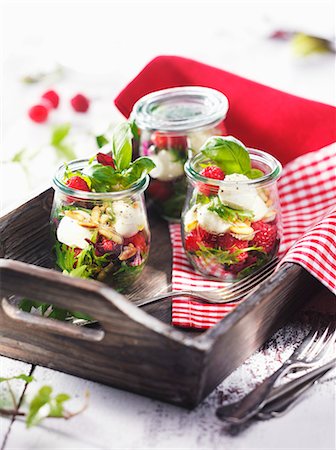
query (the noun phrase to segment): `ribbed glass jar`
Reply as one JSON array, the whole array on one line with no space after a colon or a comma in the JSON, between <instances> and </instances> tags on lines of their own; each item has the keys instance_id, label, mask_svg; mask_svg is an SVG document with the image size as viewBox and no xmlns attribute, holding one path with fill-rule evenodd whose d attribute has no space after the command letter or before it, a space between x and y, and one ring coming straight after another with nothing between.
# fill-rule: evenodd
<instances>
[{"instance_id":1,"label":"ribbed glass jar","mask_svg":"<svg viewBox=\"0 0 336 450\"><path fill-rule=\"evenodd\" d=\"M248 179L245 175L233 174L225 176L224 180L217 180L203 176L199 172L210 162L202 153L198 154L185 164L185 170L188 181L188 192L182 216L182 231L183 243L187 257L197 272L208 277L230 282L242 279L259 269L272 259L277 253L282 234L281 216L277 184L282 169L280 164L274 157L260 150L249 149L252 168L259 169L265 174L261 177L256 179Z\"/></svg>"},{"instance_id":2,"label":"ribbed glass jar","mask_svg":"<svg viewBox=\"0 0 336 450\"><path fill-rule=\"evenodd\" d=\"M139 100L134 106L131 117L135 122L140 132L139 149L139 155L151 157L157 166L151 173L151 182L148 190L148 194L154 202L157 209L164 218L170 221L179 221L186 194L186 181L183 167L187 159L197 153L205 141L214 134L226 135L224 122L228 109L228 101L224 94L213 89L193 86L195 87L180 87L162 90L147 95Z\"/></svg>"},{"instance_id":3,"label":"ribbed glass jar","mask_svg":"<svg viewBox=\"0 0 336 450\"><path fill-rule=\"evenodd\" d=\"M81 171L87 164L89 160L77 160L59 168L53 180L55 191L53 206L51 214L51 223L55 241L55 247L56 265L62 270L72 276L95 279L109 284L119 291L123 291L133 283L142 271L147 260L150 244L150 234L144 197L144 192L149 182L149 176L144 178L125 191L98 193L79 190L68 187L63 181L66 168L72 172Z\"/></svg>"}]
</instances>

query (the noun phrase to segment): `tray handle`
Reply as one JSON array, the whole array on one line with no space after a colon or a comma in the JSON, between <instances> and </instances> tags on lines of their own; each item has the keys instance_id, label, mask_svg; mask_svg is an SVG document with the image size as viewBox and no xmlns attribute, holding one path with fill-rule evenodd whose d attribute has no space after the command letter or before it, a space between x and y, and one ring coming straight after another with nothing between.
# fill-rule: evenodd
<instances>
[{"instance_id":1,"label":"tray handle","mask_svg":"<svg viewBox=\"0 0 336 450\"><path fill-rule=\"evenodd\" d=\"M132 322L133 326L144 327L144 324L136 323L130 315L134 314L136 307L128 302L124 296L100 283L93 280L88 280L66 276L54 270L44 268L10 259L0 259L0 272L1 302L0 306L3 314L16 325L21 324L32 329L41 329L74 338L98 342L103 339L106 332L112 329L113 323ZM13 295L16 295L51 304L64 309L84 313L97 320L102 326L104 330L85 329L72 324L68 324L44 317L36 316L19 310L8 302L7 298ZM145 314L139 310L136 314Z\"/></svg>"}]
</instances>

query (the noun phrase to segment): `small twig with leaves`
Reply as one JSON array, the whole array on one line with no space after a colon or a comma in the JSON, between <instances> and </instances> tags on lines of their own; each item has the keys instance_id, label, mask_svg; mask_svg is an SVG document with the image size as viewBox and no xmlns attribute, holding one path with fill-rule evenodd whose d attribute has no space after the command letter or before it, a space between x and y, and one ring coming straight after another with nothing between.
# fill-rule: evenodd
<instances>
[{"instance_id":1,"label":"small twig with leaves","mask_svg":"<svg viewBox=\"0 0 336 450\"><path fill-rule=\"evenodd\" d=\"M35 380L33 377L23 374L7 378L0 377L0 383L5 382L8 388L9 393L13 406L12 408L4 408L0 406L0 415L7 416L18 416L25 417L25 420L27 428L37 425L43 420L47 418L59 418L68 420L80 414L88 407L89 399L89 392L86 390L83 406L75 412L71 412L64 407L64 403L72 398L68 394L62 393L53 396L53 387L46 385L41 387L37 393L29 402L27 411L19 410L19 404L11 385L11 381L16 380L21 380L27 383L30 383Z\"/></svg>"}]
</instances>

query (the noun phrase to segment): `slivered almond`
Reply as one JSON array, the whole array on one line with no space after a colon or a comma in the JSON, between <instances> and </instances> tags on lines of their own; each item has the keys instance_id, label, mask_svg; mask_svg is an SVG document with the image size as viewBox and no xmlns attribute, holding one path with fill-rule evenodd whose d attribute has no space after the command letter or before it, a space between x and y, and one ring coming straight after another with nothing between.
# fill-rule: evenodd
<instances>
[{"instance_id":1,"label":"slivered almond","mask_svg":"<svg viewBox=\"0 0 336 450\"><path fill-rule=\"evenodd\" d=\"M68 217L78 221L85 221L86 218L84 214L83 214L79 211L71 210L67 210L63 213Z\"/></svg>"},{"instance_id":2,"label":"slivered almond","mask_svg":"<svg viewBox=\"0 0 336 450\"><path fill-rule=\"evenodd\" d=\"M99 232L100 234L108 239L112 240L118 244L122 244L123 242L123 238L118 234L115 231L112 227L109 227L104 225L100 225L99 228Z\"/></svg>"},{"instance_id":3,"label":"slivered almond","mask_svg":"<svg viewBox=\"0 0 336 450\"><path fill-rule=\"evenodd\" d=\"M275 219L277 212L274 210L269 210L265 215L263 219L265 220L263 221L269 222L273 221Z\"/></svg>"},{"instance_id":4,"label":"slivered almond","mask_svg":"<svg viewBox=\"0 0 336 450\"><path fill-rule=\"evenodd\" d=\"M124 248L122 252L119 257L119 260L124 261L134 256L137 252L137 250L132 243L131 243L124 247Z\"/></svg>"},{"instance_id":5,"label":"slivered almond","mask_svg":"<svg viewBox=\"0 0 336 450\"><path fill-rule=\"evenodd\" d=\"M91 222L96 223L94 224L99 224L100 219L101 215L101 210L99 206L96 206L92 209L91 214Z\"/></svg>"},{"instance_id":6,"label":"slivered almond","mask_svg":"<svg viewBox=\"0 0 336 450\"><path fill-rule=\"evenodd\" d=\"M92 229L98 228L98 224L96 224L92 222L82 221L78 221L78 224L83 227L87 228Z\"/></svg>"},{"instance_id":7,"label":"slivered almond","mask_svg":"<svg viewBox=\"0 0 336 450\"><path fill-rule=\"evenodd\" d=\"M234 238L245 241L249 241L253 239L255 235L255 233L252 233L248 235L239 234L235 233L230 233Z\"/></svg>"},{"instance_id":8,"label":"slivered almond","mask_svg":"<svg viewBox=\"0 0 336 450\"><path fill-rule=\"evenodd\" d=\"M108 224L108 221L109 223L111 218L106 214L102 214L100 218L100 223L104 225Z\"/></svg>"},{"instance_id":9,"label":"slivered almond","mask_svg":"<svg viewBox=\"0 0 336 450\"><path fill-rule=\"evenodd\" d=\"M229 230L231 234L232 233L239 235L250 235L254 233L254 232L253 228L243 222L236 222L233 226L231 226Z\"/></svg>"}]
</instances>

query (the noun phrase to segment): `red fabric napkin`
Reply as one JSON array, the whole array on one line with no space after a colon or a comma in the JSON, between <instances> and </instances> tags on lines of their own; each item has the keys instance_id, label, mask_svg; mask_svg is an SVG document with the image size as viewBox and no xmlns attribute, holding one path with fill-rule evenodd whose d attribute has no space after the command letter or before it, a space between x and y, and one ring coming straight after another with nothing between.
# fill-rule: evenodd
<instances>
[{"instance_id":1,"label":"red fabric napkin","mask_svg":"<svg viewBox=\"0 0 336 450\"><path fill-rule=\"evenodd\" d=\"M115 100L115 104L125 116L129 117L134 103L145 94L158 90L171 87L190 85L196 85L214 88L224 93L229 99L229 111L225 122L228 133L238 138L247 146L261 149L274 155L284 164L301 155L311 151L319 149L336 141L336 109L332 106L294 96L249 80L214 67L192 60L175 56L159 56L150 62L139 74L135 79L128 84Z\"/></svg>"},{"instance_id":2,"label":"red fabric napkin","mask_svg":"<svg viewBox=\"0 0 336 450\"><path fill-rule=\"evenodd\" d=\"M336 285L336 212L334 207L336 202L335 145L325 149L321 149L336 141L336 109L332 106L294 96L243 78L227 72L189 59L173 56L159 56L149 63L143 70L116 98L115 104L124 115L128 117L135 102L144 95L153 91L175 86L196 85L211 87L223 92L229 98L230 108L225 122L228 133L238 138L248 146L262 149L274 155L284 164L293 161L285 167L284 174L279 184L284 224L284 238L281 250L286 260L299 263L335 293ZM173 325L201 328L210 328L237 305L202 305L186 299L173 301ZM180 225L171 225L170 229L173 246L173 288L178 290L188 287L197 289L222 286L223 283L207 280L194 272L186 259L181 243Z\"/></svg>"}]
</instances>

